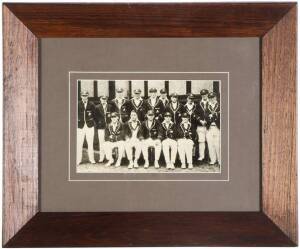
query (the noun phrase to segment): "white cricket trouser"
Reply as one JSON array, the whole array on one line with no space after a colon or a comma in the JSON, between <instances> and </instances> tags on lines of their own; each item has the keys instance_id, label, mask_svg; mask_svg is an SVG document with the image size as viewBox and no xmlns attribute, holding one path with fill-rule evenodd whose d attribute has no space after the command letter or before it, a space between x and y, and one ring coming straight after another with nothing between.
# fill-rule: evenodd
<instances>
[{"instance_id":1,"label":"white cricket trouser","mask_svg":"<svg viewBox=\"0 0 300 249\"><path fill-rule=\"evenodd\" d=\"M81 163L82 157L82 151L84 140L85 136L86 137L88 148L88 152L89 160L92 162L94 162L94 151L93 147L94 133L94 127L89 128L86 124L85 124L83 128L77 128L77 165Z\"/></svg>"},{"instance_id":2,"label":"white cricket trouser","mask_svg":"<svg viewBox=\"0 0 300 249\"><path fill-rule=\"evenodd\" d=\"M154 147L155 151L155 154L154 161L158 161L160 156L161 150L161 141L158 139L153 139L149 138L142 141L142 149L144 160L147 161L149 160L148 148L150 147Z\"/></svg>"},{"instance_id":3,"label":"white cricket trouser","mask_svg":"<svg viewBox=\"0 0 300 249\"><path fill-rule=\"evenodd\" d=\"M171 162L174 163L175 163L177 151L178 145L177 146L177 141L169 138L168 138L162 141L162 147L165 160L167 164ZM170 149L171 151L171 159L170 156Z\"/></svg>"},{"instance_id":4,"label":"white cricket trouser","mask_svg":"<svg viewBox=\"0 0 300 249\"><path fill-rule=\"evenodd\" d=\"M197 129L198 138L199 146L199 158L202 158L202 160L205 156L205 148L206 144L205 144L207 132L207 128L204 126L198 126Z\"/></svg>"},{"instance_id":5,"label":"white cricket trouser","mask_svg":"<svg viewBox=\"0 0 300 249\"><path fill-rule=\"evenodd\" d=\"M98 135L99 147L100 161L104 161L103 160L105 156L104 144L105 142L105 130L103 129L98 129Z\"/></svg>"},{"instance_id":6,"label":"white cricket trouser","mask_svg":"<svg viewBox=\"0 0 300 249\"><path fill-rule=\"evenodd\" d=\"M142 151L142 146L141 141L136 138L131 138L127 140L126 139L125 148L128 160L131 161L133 161L133 148L135 148L135 160L138 160Z\"/></svg>"},{"instance_id":7,"label":"white cricket trouser","mask_svg":"<svg viewBox=\"0 0 300 249\"><path fill-rule=\"evenodd\" d=\"M220 164L220 131L217 126L212 126L208 129L207 136L207 140L209 152L211 163L215 163L218 161Z\"/></svg>"},{"instance_id":8,"label":"white cricket trouser","mask_svg":"<svg viewBox=\"0 0 300 249\"><path fill-rule=\"evenodd\" d=\"M112 152L114 148L117 148L118 150L118 156L117 160L119 160L120 161L125 150L124 145L124 141L119 141L115 142L105 141L104 146L105 154L108 160L111 161L113 160L112 156Z\"/></svg>"},{"instance_id":9,"label":"white cricket trouser","mask_svg":"<svg viewBox=\"0 0 300 249\"><path fill-rule=\"evenodd\" d=\"M182 164L185 164L186 161L185 161L187 158L187 163L190 164L192 164L192 160L193 148L194 143L191 139L181 138L183 139L178 139L178 150L180 158Z\"/></svg>"}]
</instances>

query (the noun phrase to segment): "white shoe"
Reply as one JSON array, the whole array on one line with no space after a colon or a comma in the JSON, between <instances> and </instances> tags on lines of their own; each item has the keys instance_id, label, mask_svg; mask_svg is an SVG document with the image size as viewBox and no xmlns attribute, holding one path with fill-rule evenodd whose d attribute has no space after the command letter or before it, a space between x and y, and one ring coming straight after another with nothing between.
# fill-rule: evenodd
<instances>
[{"instance_id":1,"label":"white shoe","mask_svg":"<svg viewBox=\"0 0 300 249\"><path fill-rule=\"evenodd\" d=\"M182 164L181 167L182 169L186 169L186 164Z\"/></svg>"},{"instance_id":2,"label":"white shoe","mask_svg":"<svg viewBox=\"0 0 300 249\"><path fill-rule=\"evenodd\" d=\"M188 168L191 169L193 169L193 165L192 164L188 164Z\"/></svg>"},{"instance_id":3,"label":"white shoe","mask_svg":"<svg viewBox=\"0 0 300 249\"><path fill-rule=\"evenodd\" d=\"M156 161L154 165L156 166L154 167L158 169L160 167L157 161Z\"/></svg>"},{"instance_id":4,"label":"white shoe","mask_svg":"<svg viewBox=\"0 0 300 249\"><path fill-rule=\"evenodd\" d=\"M166 169L170 169L171 168L171 164L169 163L170 162L166 163Z\"/></svg>"},{"instance_id":5,"label":"white shoe","mask_svg":"<svg viewBox=\"0 0 300 249\"><path fill-rule=\"evenodd\" d=\"M216 162L211 162L208 164L212 165L216 164Z\"/></svg>"},{"instance_id":6,"label":"white shoe","mask_svg":"<svg viewBox=\"0 0 300 249\"><path fill-rule=\"evenodd\" d=\"M128 167L128 169L132 169L133 167L133 163L134 162L130 161Z\"/></svg>"},{"instance_id":7,"label":"white shoe","mask_svg":"<svg viewBox=\"0 0 300 249\"><path fill-rule=\"evenodd\" d=\"M91 164L96 164L95 160L90 160Z\"/></svg>"},{"instance_id":8,"label":"white shoe","mask_svg":"<svg viewBox=\"0 0 300 249\"><path fill-rule=\"evenodd\" d=\"M148 168L149 166L149 161L146 161L144 165L144 168Z\"/></svg>"},{"instance_id":9,"label":"white shoe","mask_svg":"<svg viewBox=\"0 0 300 249\"><path fill-rule=\"evenodd\" d=\"M134 168L139 168L139 166L137 162L138 161L134 161Z\"/></svg>"},{"instance_id":10,"label":"white shoe","mask_svg":"<svg viewBox=\"0 0 300 249\"><path fill-rule=\"evenodd\" d=\"M104 161L104 157L100 157L99 162L100 163L102 163Z\"/></svg>"},{"instance_id":11,"label":"white shoe","mask_svg":"<svg viewBox=\"0 0 300 249\"><path fill-rule=\"evenodd\" d=\"M121 165L121 160L117 160L116 165L115 163L115 167L120 167Z\"/></svg>"},{"instance_id":12,"label":"white shoe","mask_svg":"<svg viewBox=\"0 0 300 249\"><path fill-rule=\"evenodd\" d=\"M201 161L205 158L200 157L199 156L198 161Z\"/></svg>"},{"instance_id":13,"label":"white shoe","mask_svg":"<svg viewBox=\"0 0 300 249\"><path fill-rule=\"evenodd\" d=\"M110 160L104 165L107 167L112 165L114 163L112 162L114 161Z\"/></svg>"}]
</instances>

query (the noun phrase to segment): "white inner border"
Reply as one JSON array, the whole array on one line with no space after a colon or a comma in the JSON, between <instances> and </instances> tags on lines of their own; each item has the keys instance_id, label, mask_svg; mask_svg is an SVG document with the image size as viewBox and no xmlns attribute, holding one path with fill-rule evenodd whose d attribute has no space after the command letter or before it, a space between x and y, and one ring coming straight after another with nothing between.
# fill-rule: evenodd
<instances>
[{"instance_id":1,"label":"white inner border","mask_svg":"<svg viewBox=\"0 0 300 249\"><path fill-rule=\"evenodd\" d=\"M137 72L133 72L125 71L127 72L118 71L120 72L110 71L101 72L89 71L69 71L69 102L68 100L69 106L69 139L68 143L69 151L68 149L69 154L68 159L68 181L224 181L229 182L229 174L230 170L229 157L229 149L230 151L229 144L229 107L230 89L229 78L230 72L140 72L142 71ZM70 119L71 111L71 107L70 103L71 99L71 74L85 74L90 74L219 74L227 74L228 94L228 142L227 146L228 152L228 170L227 179L215 180L206 179L198 180L182 180L178 179L166 180L151 180L147 179L122 180L124 179L117 180L111 179L107 180L101 179L103 180L77 179L71 179L71 175L70 173L71 167L70 163L71 159L70 145L71 127L71 117ZM221 174L222 170L222 155L221 153L222 149L220 149L221 164L220 172L211 172L215 174ZM191 174L204 174L202 173L210 174L210 172L194 172ZM190 174L192 173L186 172L176 172L176 174ZM220 123L220 130L222 130L222 117ZM173 174L175 173L163 172L158 172L165 174ZM222 99L222 95L221 91L222 87L220 87L220 95ZM221 132L220 140L220 144L222 144L221 140L222 134ZM222 103L221 106L221 116L222 114ZM222 80L221 83L222 86Z\"/></svg>"}]
</instances>

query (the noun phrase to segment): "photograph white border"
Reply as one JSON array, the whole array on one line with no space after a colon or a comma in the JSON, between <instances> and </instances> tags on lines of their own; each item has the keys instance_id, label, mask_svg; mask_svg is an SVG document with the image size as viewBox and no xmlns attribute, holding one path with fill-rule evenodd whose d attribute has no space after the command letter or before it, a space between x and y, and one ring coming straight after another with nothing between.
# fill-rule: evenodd
<instances>
[{"instance_id":1,"label":"photograph white border","mask_svg":"<svg viewBox=\"0 0 300 249\"><path fill-rule=\"evenodd\" d=\"M137 72L125 71L103 71L105 72L97 71L69 71L69 97L68 101L69 105L69 116L68 114L69 122L69 135L68 148L69 146L68 155L68 181L223 181L230 182L230 175L229 177L230 170L229 157L230 157L229 150L230 152L229 143L229 131L230 133L229 124L229 108L230 86L229 82L230 76L230 72L147 72L141 71ZM227 102L228 104L228 142L227 146L228 154L228 170L227 179L220 179L210 180L212 179L186 180L175 179L169 180L153 180L145 179L123 180L121 179L117 180L111 179L107 180L103 179L99 180L100 179L71 179L71 167L70 163L71 159L70 145L71 127L71 107L70 103L71 99L71 74L85 74L90 74L219 74L227 74L228 94ZM162 172L158 172L155 174L215 174L222 174L222 155L220 150L221 163L220 164L220 172ZM222 130L222 116L221 116L220 125L220 130ZM129 174L134 173L145 174L144 172L133 172ZM221 86L219 86L220 90L220 95L222 99ZM222 104L221 107L221 115L222 115ZM78 91L78 83L77 85L77 93ZM221 143L221 135L220 137L220 145ZM119 173L122 174L128 174L126 173ZM222 80L220 84L222 86ZM108 174L107 172L103 174ZM77 97L76 102L77 104Z\"/></svg>"}]
</instances>

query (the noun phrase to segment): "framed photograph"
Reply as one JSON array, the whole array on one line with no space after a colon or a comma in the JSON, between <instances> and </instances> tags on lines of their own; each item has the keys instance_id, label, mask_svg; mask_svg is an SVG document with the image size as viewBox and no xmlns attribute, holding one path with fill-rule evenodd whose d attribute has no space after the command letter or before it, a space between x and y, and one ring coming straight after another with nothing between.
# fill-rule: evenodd
<instances>
[{"instance_id":1,"label":"framed photograph","mask_svg":"<svg viewBox=\"0 0 300 249\"><path fill-rule=\"evenodd\" d=\"M35 4L5 3L3 7L4 97L4 184L3 247L152 246L294 246L298 245L297 206L296 113L296 35L297 3L237 3L115 4Z\"/></svg>"}]
</instances>

